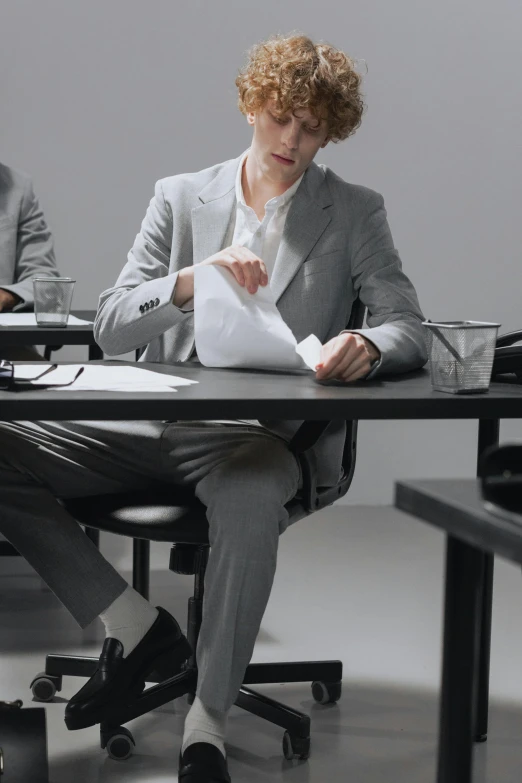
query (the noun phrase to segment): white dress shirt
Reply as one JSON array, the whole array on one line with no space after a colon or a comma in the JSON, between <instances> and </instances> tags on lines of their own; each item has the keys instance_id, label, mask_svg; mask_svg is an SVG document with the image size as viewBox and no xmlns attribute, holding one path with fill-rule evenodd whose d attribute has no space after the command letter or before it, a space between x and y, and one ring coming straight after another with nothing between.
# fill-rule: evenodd
<instances>
[{"instance_id":1,"label":"white dress shirt","mask_svg":"<svg viewBox=\"0 0 522 783\"><path fill-rule=\"evenodd\" d=\"M264 262L268 272L269 284L275 264L288 212L294 195L303 179L304 173L299 177L297 181L282 194L267 201L265 205L265 215L260 222L254 210L245 203L242 185L242 172L249 150L246 150L241 159L238 168L235 187L236 199L235 220L233 215L226 239L224 247L235 245L246 247ZM239 423L255 426L261 426L257 420L215 420L213 424L220 423L224 424ZM195 349L188 361L198 361ZM193 308L192 302L183 306Z\"/></svg>"},{"instance_id":2,"label":"white dress shirt","mask_svg":"<svg viewBox=\"0 0 522 783\"><path fill-rule=\"evenodd\" d=\"M235 188L236 200L235 220L229 231L226 246L235 245L246 247L265 263L270 281L283 233L287 215L293 198L303 178L304 174L282 194L267 201L265 205L265 214L260 222L254 210L245 203L242 185L242 173L249 149L242 156L238 169Z\"/></svg>"}]
</instances>

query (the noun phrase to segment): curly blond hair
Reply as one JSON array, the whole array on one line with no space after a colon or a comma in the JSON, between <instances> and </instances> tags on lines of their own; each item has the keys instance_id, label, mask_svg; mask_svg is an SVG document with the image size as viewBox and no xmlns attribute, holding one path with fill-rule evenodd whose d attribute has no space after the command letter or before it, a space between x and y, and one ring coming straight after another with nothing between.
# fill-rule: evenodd
<instances>
[{"instance_id":1,"label":"curly blond hair","mask_svg":"<svg viewBox=\"0 0 522 783\"><path fill-rule=\"evenodd\" d=\"M275 35L251 48L247 64L240 71L235 83L238 89L238 107L243 114L261 111L269 100L275 100L275 114L282 115L290 111L307 108L318 118L326 119L328 127L328 137L333 143L346 139L355 132L361 123L364 105L360 88L362 77L357 73L355 61L341 51L326 43L315 43L305 35L299 34Z\"/></svg>"}]
</instances>

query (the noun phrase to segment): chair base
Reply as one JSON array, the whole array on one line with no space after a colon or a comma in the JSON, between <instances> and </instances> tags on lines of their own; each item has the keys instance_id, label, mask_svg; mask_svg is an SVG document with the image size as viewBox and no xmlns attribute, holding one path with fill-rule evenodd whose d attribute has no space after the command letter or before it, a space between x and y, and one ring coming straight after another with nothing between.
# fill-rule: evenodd
<instances>
[{"instance_id":1,"label":"chair base","mask_svg":"<svg viewBox=\"0 0 522 783\"><path fill-rule=\"evenodd\" d=\"M306 714L245 687L248 684L272 684L296 682L318 682L336 685L340 689L343 667L341 661L331 660L311 662L252 663L247 667L243 685L234 704L240 708L286 730L289 736L285 738L290 747L309 747L310 735L310 717ZM155 684L148 688L131 704L117 707L101 725L102 747L107 744L107 738L124 724L183 695L195 693L197 682L197 668L190 667L175 677L162 681L152 673L147 680ZM94 674L99 661L96 657L51 655L46 656L45 672L41 672L40 678L54 684L54 690L61 690L62 676L79 676L88 678ZM298 757L305 758L309 755L303 751ZM54 693L47 691L51 698Z\"/></svg>"}]
</instances>

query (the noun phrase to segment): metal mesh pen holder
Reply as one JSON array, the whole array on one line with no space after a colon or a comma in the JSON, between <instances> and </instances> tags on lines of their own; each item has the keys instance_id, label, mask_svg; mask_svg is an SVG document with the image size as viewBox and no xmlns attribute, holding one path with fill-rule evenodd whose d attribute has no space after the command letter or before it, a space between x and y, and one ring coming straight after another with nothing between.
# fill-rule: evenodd
<instances>
[{"instance_id":1,"label":"metal mesh pen holder","mask_svg":"<svg viewBox=\"0 0 522 783\"><path fill-rule=\"evenodd\" d=\"M499 324L487 322L467 321L435 322L427 321L422 324L427 327L427 337L432 389L453 394L486 392L489 387Z\"/></svg>"},{"instance_id":2,"label":"metal mesh pen holder","mask_svg":"<svg viewBox=\"0 0 522 783\"><path fill-rule=\"evenodd\" d=\"M36 322L40 326L48 326L63 327L67 326L70 308L72 300L74 285L76 281L70 278L38 278L33 278L33 286Z\"/></svg>"}]
</instances>

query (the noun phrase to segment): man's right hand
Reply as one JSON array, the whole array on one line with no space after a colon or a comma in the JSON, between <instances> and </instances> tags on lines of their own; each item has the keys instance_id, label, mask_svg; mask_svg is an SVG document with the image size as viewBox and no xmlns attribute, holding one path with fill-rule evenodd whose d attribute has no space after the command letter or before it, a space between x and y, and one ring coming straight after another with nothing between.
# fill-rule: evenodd
<instances>
[{"instance_id":1,"label":"man's right hand","mask_svg":"<svg viewBox=\"0 0 522 783\"><path fill-rule=\"evenodd\" d=\"M221 266L227 269L232 273L239 284L246 287L249 292L253 294L257 292L259 286L266 286L268 282L268 275L264 262L248 249L242 246L230 246L199 263L200 266L207 265L216 265Z\"/></svg>"},{"instance_id":2,"label":"man's right hand","mask_svg":"<svg viewBox=\"0 0 522 783\"><path fill-rule=\"evenodd\" d=\"M215 265L224 267L232 274L240 285L246 287L249 292L253 294L257 292L259 286L266 286L268 282L268 274L264 262L248 249L241 246L230 246L209 257L200 263L190 267L183 268L178 275L178 280L175 288L173 302L176 306L181 307L194 296L194 266Z\"/></svg>"}]
</instances>

